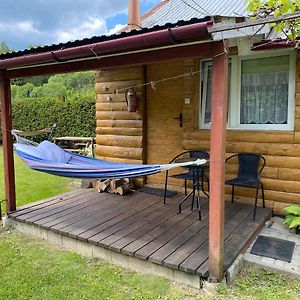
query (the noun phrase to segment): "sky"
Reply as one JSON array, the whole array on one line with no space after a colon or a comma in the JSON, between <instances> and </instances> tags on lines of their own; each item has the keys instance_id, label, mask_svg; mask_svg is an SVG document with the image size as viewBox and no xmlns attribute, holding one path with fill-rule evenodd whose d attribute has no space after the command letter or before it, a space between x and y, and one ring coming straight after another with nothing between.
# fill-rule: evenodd
<instances>
[{"instance_id":1,"label":"sky","mask_svg":"<svg viewBox=\"0 0 300 300\"><path fill-rule=\"evenodd\" d=\"M113 33L124 26L127 22L127 14L128 0L0 0L0 43L4 41L12 49L16 51L25 49L29 46L34 46L55 44L100 35ZM159 0L140 0L142 14L161 1Z\"/></svg>"}]
</instances>

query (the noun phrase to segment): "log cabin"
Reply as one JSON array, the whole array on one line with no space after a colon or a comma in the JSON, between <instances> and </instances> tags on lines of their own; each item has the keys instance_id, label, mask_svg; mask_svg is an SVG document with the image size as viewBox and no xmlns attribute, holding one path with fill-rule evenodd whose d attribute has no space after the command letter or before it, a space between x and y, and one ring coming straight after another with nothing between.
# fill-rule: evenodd
<instances>
[{"instance_id":1,"label":"log cabin","mask_svg":"<svg viewBox=\"0 0 300 300\"><path fill-rule=\"evenodd\" d=\"M268 29L259 22L249 24L246 17L244 0L237 1L229 7L225 1L220 1L218 5L199 11L199 7L182 6L185 1L163 1L143 16L140 26L137 7L138 1L131 0L129 31L110 36L103 36L0 55L0 90L5 178L6 211L10 214L16 211L14 164L11 130L12 126L10 80L14 78L88 70L96 70L96 82L97 104L96 153L98 157L113 161L136 163L167 163L178 153L188 149L210 151L210 178L208 218L208 238L205 244L205 265L211 277L221 280L224 275L224 256L225 178L233 177L237 170L237 164L225 165L225 156L238 152L260 152L268 160L262 179L265 186L267 205L279 214L287 203L299 203L300 183L300 142L299 87L300 57L295 45L280 41L268 42L264 39L272 37ZM127 89L138 93L138 108L136 112L129 112L124 94ZM241 188L236 191L241 202L253 202L251 191ZM148 184L163 184L164 175L159 174L146 178ZM173 188L182 190L182 182L173 180ZM258 92L264 101L253 101ZM140 30L130 30L135 27Z\"/></svg>"},{"instance_id":2,"label":"log cabin","mask_svg":"<svg viewBox=\"0 0 300 300\"><path fill-rule=\"evenodd\" d=\"M203 150L210 151L210 142L212 57L199 54L199 58L191 59L179 58L170 62L109 70L100 70L96 71L97 118L96 141L97 145L96 152L99 157L112 161L136 163L166 163L179 153L188 150ZM274 34L266 24L260 31L258 26L215 33L214 39L228 38L229 42L229 81L228 85L229 95L227 124L226 156L243 151L261 153L267 160L262 176L265 192L266 206L273 208L274 214L284 214L283 208L290 203L300 203L300 66L300 51L278 42L272 43L263 40L274 38ZM141 18L141 28L195 18L204 18L209 12L217 27L238 24L249 14L244 0L237 1L229 7L226 1L220 1L215 6L209 7L205 5L205 1L198 1L198 5L187 6L183 1L174 0L161 2ZM136 85L139 99L137 113L128 112L124 95L126 88ZM252 203L255 191L247 188L237 188L235 193L240 202ZM147 184L163 184L165 179L164 174L149 176L146 180ZM226 165L226 178L232 178L237 172L237 162ZM249 100L258 95L249 89L264 90L261 100L251 104ZM173 179L171 189L183 191L183 181ZM231 188L227 185L226 194L231 195ZM155 87L151 86L150 82L157 82ZM115 94L116 89L124 92ZM128 23L136 24L136 19ZM194 76L188 76L189 72L193 72ZM177 78L184 74L188 75Z\"/></svg>"}]
</instances>

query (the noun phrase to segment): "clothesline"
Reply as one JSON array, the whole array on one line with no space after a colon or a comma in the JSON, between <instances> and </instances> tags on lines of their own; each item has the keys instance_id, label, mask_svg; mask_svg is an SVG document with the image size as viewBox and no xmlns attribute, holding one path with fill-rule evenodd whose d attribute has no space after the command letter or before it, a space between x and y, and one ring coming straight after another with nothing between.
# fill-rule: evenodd
<instances>
[{"instance_id":1,"label":"clothesline","mask_svg":"<svg viewBox=\"0 0 300 300\"><path fill-rule=\"evenodd\" d=\"M140 84L138 84L131 86L119 88L114 89L114 93L118 95L120 93L126 92L127 90L131 88L135 88L147 86L151 86L154 90L155 89L157 88L157 84L160 83L177 79L181 78L186 77L194 78L194 75L198 74L205 71L204 69L203 69L196 71L190 70L189 72L182 74L170 77L168 77L161 79L155 80ZM226 50L221 53L217 54L214 56L212 57L216 57L224 54L228 55L228 50L227 52ZM213 67L209 66L205 69L207 70L212 68Z\"/></svg>"}]
</instances>

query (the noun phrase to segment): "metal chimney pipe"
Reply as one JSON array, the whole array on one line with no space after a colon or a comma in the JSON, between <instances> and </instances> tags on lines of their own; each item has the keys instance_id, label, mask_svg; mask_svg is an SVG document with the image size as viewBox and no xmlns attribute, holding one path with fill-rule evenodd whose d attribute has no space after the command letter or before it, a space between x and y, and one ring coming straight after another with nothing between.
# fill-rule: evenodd
<instances>
[{"instance_id":1,"label":"metal chimney pipe","mask_svg":"<svg viewBox=\"0 0 300 300\"><path fill-rule=\"evenodd\" d=\"M140 13L140 1L138 0L129 0L128 5L128 31L135 29L139 29L141 28Z\"/></svg>"}]
</instances>

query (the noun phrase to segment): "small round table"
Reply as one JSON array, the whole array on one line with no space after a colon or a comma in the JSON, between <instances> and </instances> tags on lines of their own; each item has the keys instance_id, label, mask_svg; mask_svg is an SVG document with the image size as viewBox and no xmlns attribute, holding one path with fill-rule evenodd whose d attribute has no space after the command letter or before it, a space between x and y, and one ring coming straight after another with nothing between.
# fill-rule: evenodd
<instances>
[{"instance_id":1,"label":"small round table","mask_svg":"<svg viewBox=\"0 0 300 300\"><path fill-rule=\"evenodd\" d=\"M200 194L201 190L209 199L209 197L208 193L204 190L203 182L204 172L205 168L209 167L209 161L207 160L205 164L199 165L192 165L187 167L192 170L193 174L193 186L192 191L181 200L179 204L179 213L181 214L182 209L182 205L192 194L193 198L192 201L191 210L193 210L195 198L196 195L196 205L198 212L199 216L199 220L201 220L200 196ZM195 161L199 158L191 157L187 158L182 158L175 161L177 163L187 162L191 161Z\"/></svg>"}]
</instances>

